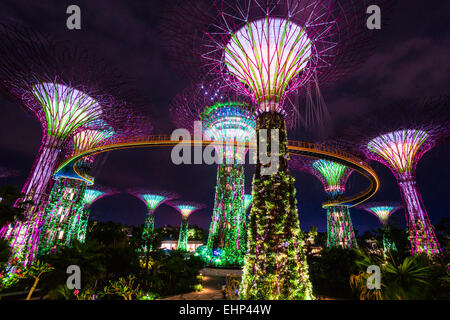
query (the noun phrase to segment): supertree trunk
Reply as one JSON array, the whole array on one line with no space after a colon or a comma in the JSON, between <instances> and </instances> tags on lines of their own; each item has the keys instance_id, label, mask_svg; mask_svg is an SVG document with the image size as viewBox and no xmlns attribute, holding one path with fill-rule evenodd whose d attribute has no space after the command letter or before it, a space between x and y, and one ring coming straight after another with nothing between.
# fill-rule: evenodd
<instances>
[{"instance_id":1,"label":"supertree trunk","mask_svg":"<svg viewBox=\"0 0 450 320\"><path fill-rule=\"evenodd\" d=\"M177 248L177 250L186 251L187 251L188 235L188 222L187 218L183 217L182 222L180 227L179 238Z\"/></svg>"},{"instance_id":2,"label":"supertree trunk","mask_svg":"<svg viewBox=\"0 0 450 320\"><path fill-rule=\"evenodd\" d=\"M87 229L87 226L89 218L90 213L89 209L85 208L81 210L82 211L78 226L77 233L76 237L79 242L84 243L85 241Z\"/></svg>"},{"instance_id":3,"label":"supertree trunk","mask_svg":"<svg viewBox=\"0 0 450 320\"><path fill-rule=\"evenodd\" d=\"M400 179L399 185L406 212L406 218L409 230L409 237L411 245L411 250L413 255L416 254L424 253L431 257L438 255L442 252L436 237L424 206L421 197L417 188L415 177L411 177L407 179Z\"/></svg>"},{"instance_id":4,"label":"supertree trunk","mask_svg":"<svg viewBox=\"0 0 450 320\"><path fill-rule=\"evenodd\" d=\"M47 207L43 216L43 225L41 238L39 246L39 254L44 254L55 251L61 247L70 245L72 238L76 232L78 225L82 207L82 202L87 183L83 181L65 178L62 178L57 180L52 189Z\"/></svg>"},{"instance_id":5,"label":"supertree trunk","mask_svg":"<svg viewBox=\"0 0 450 320\"><path fill-rule=\"evenodd\" d=\"M397 251L397 249L395 243L392 238L392 231L388 224L382 226L382 236L383 250L385 257L387 253Z\"/></svg>"},{"instance_id":6,"label":"supertree trunk","mask_svg":"<svg viewBox=\"0 0 450 320\"><path fill-rule=\"evenodd\" d=\"M275 112L263 112L257 119L257 144L258 158L252 189L253 202L249 218L247 252L245 259L241 289L241 298L246 299L312 299L312 290L309 280L307 263L303 248L296 204L294 179L288 172L287 136L283 116ZM270 175L261 175L263 165L260 158L259 141L266 138L260 135L260 129L275 129L279 130L279 154L270 154L271 144L277 142L267 138L267 152L272 158L277 157L279 161L278 170Z\"/></svg>"},{"instance_id":7,"label":"supertree trunk","mask_svg":"<svg viewBox=\"0 0 450 320\"><path fill-rule=\"evenodd\" d=\"M146 219L144 223L144 228L142 236L142 241L143 239L144 244L142 248L143 252L147 253L148 251L152 250L151 245L148 244L148 242L152 236L154 232L154 228L155 218L154 213L153 211L149 211L146 216Z\"/></svg>"},{"instance_id":8,"label":"supertree trunk","mask_svg":"<svg viewBox=\"0 0 450 320\"><path fill-rule=\"evenodd\" d=\"M347 206L332 206L327 208L327 247L340 247L349 249L353 248L357 248L357 243L355 237L354 231L348 208Z\"/></svg>"},{"instance_id":9,"label":"supertree trunk","mask_svg":"<svg viewBox=\"0 0 450 320\"><path fill-rule=\"evenodd\" d=\"M207 246L209 252L216 248L222 249L226 256L220 258L225 264L232 265L242 265L246 247L245 238L245 234L246 218L244 210L244 167L240 164L233 164L231 165L219 165L218 169L215 206L208 239Z\"/></svg>"},{"instance_id":10,"label":"supertree trunk","mask_svg":"<svg viewBox=\"0 0 450 320\"><path fill-rule=\"evenodd\" d=\"M10 231L6 233L6 238L11 240L12 259L16 258L26 265L31 264L34 260L37 253L40 237L42 222L42 216L45 209L48 197L48 190L50 186L53 173L57 165L62 143L58 137L48 136L39 151L39 155L34 164L33 169L27 181L22 190L24 197L16 202L16 206L23 206L25 209L23 222L17 222L12 225Z\"/></svg>"},{"instance_id":11,"label":"supertree trunk","mask_svg":"<svg viewBox=\"0 0 450 320\"><path fill-rule=\"evenodd\" d=\"M44 201L48 193L51 182L52 176L58 163L58 159L61 149L62 142L58 137L50 136L49 135L40 150L39 155L33 166L33 169L27 181L22 190L25 195L23 200L33 202L34 205L39 206L41 200Z\"/></svg>"}]
</instances>

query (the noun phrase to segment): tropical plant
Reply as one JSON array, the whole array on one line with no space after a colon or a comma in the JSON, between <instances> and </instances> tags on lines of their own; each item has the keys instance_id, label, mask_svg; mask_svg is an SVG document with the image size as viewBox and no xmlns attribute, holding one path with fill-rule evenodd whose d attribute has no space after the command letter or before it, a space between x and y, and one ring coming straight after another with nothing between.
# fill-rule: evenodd
<instances>
[{"instance_id":1,"label":"tropical plant","mask_svg":"<svg viewBox=\"0 0 450 320\"><path fill-rule=\"evenodd\" d=\"M47 263L46 263L39 260L35 261L33 265L27 267L23 273L24 278L30 278L34 279L34 282L26 298L26 300L30 300L32 295L36 288L42 276L47 273L51 272L55 269L53 267Z\"/></svg>"},{"instance_id":2,"label":"tropical plant","mask_svg":"<svg viewBox=\"0 0 450 320\"><path fill-rule=\"evenodd\" d=\"M228 275L226 276L224 292L225 294L225 298L228 300L238 300L239 298L239 289L241 282L241 277L234 275Z\"/></svg>"},{"instance_id":3,"label":"tropical plant","mask_svg":"<svg viewBox=\"0 0 450 320\"><path fill-rule=\"evenodd\" d=\"M351 275L354 274L357 269L355 262L357 258L357 254L356 250L343 248L325 248L321 250L320 254L312 254L308 255L309 276L312 283L313 290L315 295L336 298L350 298L353 296L351 288L348 281Z\"/></svg>"},{"instance_id":4,"label":"tropical plant","mask_svg":"<svg viewBox=\"0 0 450 320\"><path fill-rule=\"evenodd\" d=\"M445 266L440 265L431 261L425 256L418 255L414 256L407 256L406 259L390 253L385 260L382 256L370 255L366 252L360 252L359 257L356 263L358 267L358 273L350 276L350 284L354 291L359 294L360 299L408 300L421 299L448 298L448 292L449 278L448 271ZM368 289L367 284L367 279L371 275L365 272L370 265L375 265L380 267L381 275L381 289Z\"/></svg>"},{"instance_id":5,"label":"tropical plant","mask_svg":"<svg viewBox=\"0 0 450 320\"><path fill-rule=\"evenodd\" d=\"M136 277L133 275L129 275L127 278L121 277L116 281L109 281L110 284L104 288L104 294L109 295L117 295L122 297L126 300L133 300L133 298L137 297L142 295L139 284L135 283Z\"/></svg>"}]
</instances>

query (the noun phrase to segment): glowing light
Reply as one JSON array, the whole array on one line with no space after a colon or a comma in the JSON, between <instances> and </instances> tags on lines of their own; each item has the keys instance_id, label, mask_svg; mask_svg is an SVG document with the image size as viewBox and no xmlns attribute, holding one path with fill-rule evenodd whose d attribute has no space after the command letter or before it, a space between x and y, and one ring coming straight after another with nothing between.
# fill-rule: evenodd
<instances>
[{"instance_id":1,"label":"glowing light","mask_svg":"<svg viewBox=\"0 0 450 320\"><path fill-rule=\"evenodd\" d=\"M76 89L61 84L53 83L38 83L33 86L32 93L42 106L44 110L46 118L48 135L55 135L64 138L84 123L88 122L97 118L102 114L102 109L95 99L84 93Z\"/></svg>"},{"instance_id":2,"label":"glowing light","mask_svg":"<svg viewBox=\"0 0 450 320\"><path fill-rule=\"evenodd\" d=\"M87 129L79 132L73 135L73 142L74 146L73 151L73 155L89 149L93 148L98 143L114 135L114 130L97 130Z\"/></svg>"},{"instance_id":3,"label":"glowing light","mask_svg":"<svg viewBox=\"0 0 450 320\"><path fill-rule=\"evenodd\" d=\"M419 129L403 129L378 136L367 143L367 147L370 152L370 156L375 157L375 160L383 163L390 168L397 179L402 196L409 230L412 254L425 253L430 256L435 256L442 252L434 232L416 185L415 171L415 167L421 157L429 148L423 146L429 140L430 136L425 130Z\"/></svg>"},{"instance_id":4,"label":"glowing light","mask_svg":"<svg viewBox=\"0 0 450 320\"><path fill-rule=\"evenodd\" d=\"M166 197L159 195L144 194L142 197L145 201L149 210L155 210L166 198Z\"/></svg>"},{"instance_id":5,"label":"glowing light","mask_svg":"<svg viewBox=\"0 0 450 320\"><path fill-rule=\"evenodd\" d=\"M392 206L379 206L377 207L373 207L368 209L379 218L380 222L384 224L387 223L388 220L390 216L397 208Z\"/></svg>"},{"instance_id":6,"label":"glowing light","mask_svg":"<svg viewBox=\"0 0 450 320\"><path fill-rule=\"evenodd\" d=\"M194 211L196 208L195 206L185 205L178 205L180 206L176 206L177 210L181 213L184 218L188 218Z\"/></svg>"},{"instance_id":7,"label":"glowing light","mask_svg":"<svg viewBox=\"0 0 450 320\"><path fill-rule=\"evenodd\" d=\"M419 150L422 145L429 137L428 133L423 130L415 130L410 129L406 130L401 130L385 134L377 137L368 142L367 146L369 150L377 154L386 161L395 174L403 176L408 176L413 172L415 163L418 159L417 155Z\"/></svg>"},{"instance_id":8,"label":"glowing light","mask_svg":"<svg viewBox=\"0 0 450 320\"><path fill-rule=\"evenodd\" d=\"M326 160L320 159L322 160L317 160L312 163L312 167L319 172L323 179L320 179L324 186L326 192L336 193L343 193L345 190L345 184L351 172L346 166L332 161Z\"/></svg>"},{"instance_id":9,"label":"glowing light","mask_svg":"<svg viewBox=\"0 0 450 320\"><path fill-rule=\"evenodd\" d=\"M327 247L357 248L357 244L355 236L349 211L347 206L334 206L327 208Z\"/></svg>"},{"instance_id":10,"label":"glowing light","mask_svg":"<svg viewBox=\"0 0 450 320\"><path fill-rule=\"evenodd\" d=\"M206 108L201 115L203 130L205 138L215 141L233 142L239 142L241 143L253 141L255 133L256 122L256 118L252 111L248 107L241 103L231 102L225 103L218 103ZM231 144L225 146L225 152L223 152L223 145L216 146L219 156L219 160L225 159L227 163L244 163L245 151L245 146L237 146Z\"/></svg>"},{"instance_id":11,"label":"glowing light","mask_svg":"<svg viewBox=\"0 0 450 320\"><path fill-rule=\"evenodd\" d=\"M252 203L252 195L248 194L245 194L244 197L244 212L246 212Z\"/></svg>"},{"instance_id":12,"label":"glowing light","mask_svg":"<svg viewBox=\"0 0 450 320\"><path fill-rule=\"evenodd\" d=\"M230 73L251 89L255 96L257 101L272 100L279 102L285 89L288 85L290 80L301 72L307 65L312 53L312 43L306 33L305 29L286 19L272 18L267 18L250 22L234 33L225 48L224 61Z\"/></svg>"},{"instance_id":13,"label":"glowing light","mask_svg":"<svg viewBox=\"0 0 450 320\"><path fill-rule=\"evenodd\" d=\"M105 192L93 189L86 189L85 194L84 192L83 202L88 206L92 205L93 203L101 197L105 195Z\"/></svg>"}]
</instances>

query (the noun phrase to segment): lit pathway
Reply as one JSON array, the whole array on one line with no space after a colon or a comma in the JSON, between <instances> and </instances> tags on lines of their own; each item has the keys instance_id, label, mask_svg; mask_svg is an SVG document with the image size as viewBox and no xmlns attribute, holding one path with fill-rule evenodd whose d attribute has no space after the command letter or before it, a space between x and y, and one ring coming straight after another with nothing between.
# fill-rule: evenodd
<instances>
[{"instance_id":1,"label":"lit pathway","mask_svg":"<svg viewBox=\"0 0 450 320\"><path fill-rule=\"evenodd\" d=\"M224 277L213 276L203 276L202 284L203 288L200 292L192 292L164 298L161 300L222 300L224 299L221 287L221 282L224 281Z\"/></svg>"}]
</instances>

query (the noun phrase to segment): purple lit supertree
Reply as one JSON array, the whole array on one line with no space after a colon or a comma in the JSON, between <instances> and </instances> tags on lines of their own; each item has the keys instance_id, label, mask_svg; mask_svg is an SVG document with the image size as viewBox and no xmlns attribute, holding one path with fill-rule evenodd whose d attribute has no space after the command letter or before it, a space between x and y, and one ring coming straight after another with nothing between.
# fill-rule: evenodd
<instances>
[{"instance_id":1,"label":"purple lit supertree","mask_svg":"<svg viewBox=\"0 0 450 320\"><path fill-rule=\"evenodd\" d=\"M294 157L289 164L293 170L299 170L307 172L318 178L322 184L327 195L327 201L335 201L340 199L345 193L345 185L353 170L342 164L330 160L301 157ZM326 207L327 213L327 247L357 248L357 244L350 215L349 209L347 205L332 205Z\"/></svg>"},{"instance_id":2,"label":"purple lit supertree","mask_svg":"<svg viewBox=\"0 0 450 320\"><path fill-rule=\"evenodd\" d=\"M187 129L195 135L195 121L201 129L203 140L218 142L214 145L215 151L215 161L218 165L214 209L206 249L202 251L202 257L206 262L217 266L219 260L221 265L242 265L246 249L246 217L244 209L244 165L246 150L245 143L254 141L256 120L254 110L245 97L236 95L228 90L220 89L220 82L198 84L186 89L173 100L170 111L174 122L177 126ZM214 256L212 252L220 252L224 253L219 257Z\"/></svg>"},{"instance_id":3,"label":"purple lit supertree","mask_svg":"<svg viewBox=\"0 0 450 320\"><path fill-rule=\"evenodd\" d=\"M418 101L406 101L398 102L386 107L380 108L355 119L337 134L347 143L365 154L368 158L379 162L388 167L396 178L401 194L406 215L412 254L424 253L431 257L438 255L442 252L435 235L416 183L416 166L423 155L437 145L448 141L450 134L449 96L436 98L429 98Z\"/></svg>"},{"instance_id":4,"label":"purple lit supertree","mask_svg":"<svg viewBox=\"0 0 450 320\"><path fill-rule=\"evenodd\" d=\"M356 206L376 216L379 220L383 227L382 231L382 235L383 251L385 255L391 251L397 251L395 243L392 238L392 234L388 222L390 216L398 210L402 208L401 202L369 202Z\"/></svg>"},{"instance_id":5,"label":"purple lit supertree","mask_svg":"<svg viewBox=\"0 0 450 320\"><path fill-rule=\"evenodd\" d=\"M168 201L176 199L179 197L177 194L171 192L154 190L141 188L137 189L128 189L127 192L135 196L141 200L145 204L147 208L147 212L145 220L144 225L142 236L143 245L142 248L142 252L147 253L152 249L148 243L152 236L154 232L155 212L158 206ZM149 264L147 260L146 265Z\"/></svg>"},{"instance_id":6,"label":"purple lit supertree","mask_svg":"<svg viewBox=\"0 0 450 320\"><path fill-rule=\"evenodd\" d=\"M177 248L176 250L187 251L188 237L188 219L191 214L198 210L205 208L206 205L193 202L189 202L180 200L176 200L174 201L170 201L166 203L171 206L179 212L182 216L182 222L180 227L179 238Z\"/></svg>"},{"instance_id":7,"label":"purple lit supertree","mask_svg":"<svg viewBox=\"0 0 450 320\"><path fill-rule=\"evenodd\" d=\"M77 48L72 48L68 45L56 42L23 26L2 24L0 28L0 86L16 98L21 105L41 122L43 134L40 150L27 181L22 190L24 197L16 204L25 206L25 221L14 224L5 235L11 242L13 255L25 264L32 263L39 243L42 218L51 186L52 176L58 162L63 144L78 130L88 123L101 119L107 123L112 121L125 105L122 100L117 98L121 92L120 85L117 85L117 72L107 67L106 63Z\"/></svg>"},{"instance_id":8,"label":"purple lit supertree","mask_svg":"<svg viewBox=\"0 0 450 320\"><path fill-rule=\"evenodd\" d=\"M184 1L168 10L161 31L164 41L177 65L189 70L191 74L199 73L218 78L231 88L252 98L257 115L256 134L257 142L266 139L260 133L273 130L279 132L279 139L275 142L279 147L277 169L269 175L264 174L272 163L264 164L258 143L256 172L253 183L253 202L249 221L248 246L240 294L243 299L312 299L312 291L308 275L306 259L302 251L302 244L299 235L300 230L296 205L294 181L288 170L287 138L284 114L286 95L302 88L310 81L322 82L337 79L358 65L367 55L367 34L371 32L366 27L366 1L303 0L247 0L239 1L217 0L213 1ZM272 144L267 138L267 150L271 150Z\"/></svg>"}]
</instances>

